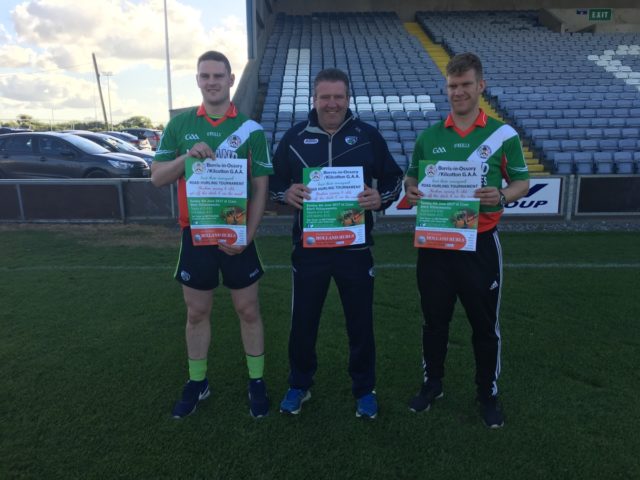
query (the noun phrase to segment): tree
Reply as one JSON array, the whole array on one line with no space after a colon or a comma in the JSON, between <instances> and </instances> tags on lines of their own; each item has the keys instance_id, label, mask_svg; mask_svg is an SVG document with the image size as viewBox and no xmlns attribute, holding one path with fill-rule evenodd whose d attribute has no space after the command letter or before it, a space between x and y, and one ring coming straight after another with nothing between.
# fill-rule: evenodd
<instances>
[{"instance_id":1,"label":"tree","mask_svg":"<svg viewBox=\"0 0 640 480\"><path fill-rule=\"evenodd\" d=\"M132 128L136 127L147 128L152 128L153 126L151 119L145 116L133 116L128 118L117 124L117 129Z\"/></svg>"}]
</instances>

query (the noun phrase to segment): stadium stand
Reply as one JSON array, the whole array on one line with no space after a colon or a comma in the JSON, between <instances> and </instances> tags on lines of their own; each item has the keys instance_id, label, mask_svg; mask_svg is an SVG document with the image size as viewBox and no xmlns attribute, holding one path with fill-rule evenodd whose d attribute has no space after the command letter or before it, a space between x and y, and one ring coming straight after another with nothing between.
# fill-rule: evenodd
<instances>
[{"instance_id":1,"label":"stadium stand","mask_svg":"<svg viewBox=\"0 0 640 480\"><path fill-rule=\"evenodd\" d=\"M363 119L380 129L401 168L406 169L418 134L427 126L441 119L449 109L446 97L440 90L443 80L441 72L416 38L408 33L396 13L327 13L299 16L279 14L265 51L259 72L259 80L267 89L261 120L273 145L296 120L291 116L291 105L295 105L296 111L307 113L312 105L312 80L322 68L336 67L346 71L351 79L352 99L350 107ZM275 111L277 123L272 124ZM431 96L430 92L437 93L436 99Z\"/></svg>"},{"instance_id":2,"label":"stadium stand","mask_svg":"<svg viewBox=\"0 0 640 480\"><path fill-rule=\"evenodd\" d=\"M538 24L538 12L418 12L417 21L434 41L441 43L450 55L473 50L483 58L488 97L497 110L520 131L523 141L528 144L559 174L624 173L640 172L625 152L632 153L638 149L637 137L640 118L640 33L612 33L602 34L582 33L566 34L556 33Z\"/></svg>"},{"instance_id":3,"label":"stadium stand","mask_svg":"<svg viewBox=\"0 0 640 480\"><path fill-rule=\"evenodd\" d=\"M527 153L528 148L557 174L636 173L638 163L633 156L638 151L640 132L640 33L595 34L589 33L559 34L538 24L538 13L531 11L492 12L417 12L416 19L421 32L411 31L410 24L404 25L393 12L318 13L308 15L290 15L279 13L265 50L259 72L259 83L267 88L261 120L274 147L288 128L294 123L305 119L312 105L312 79L322 68L336 67L348 72L352 83L351 109L382 132L402 168L407 168L417 136L423 129L446 116L449 110L442 70L449 56L466 51L476 51L484 61L488 106L519 130ZM418 36L423 33L443 47L445 58L440 60Z\"/></svg>"}]
</instances>

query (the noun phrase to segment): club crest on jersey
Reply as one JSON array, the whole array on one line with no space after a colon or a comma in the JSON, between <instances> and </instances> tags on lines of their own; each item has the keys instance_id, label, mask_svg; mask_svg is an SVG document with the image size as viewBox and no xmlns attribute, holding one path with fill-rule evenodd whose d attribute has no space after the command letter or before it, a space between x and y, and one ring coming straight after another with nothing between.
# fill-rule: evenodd
<instances>
[{"instance_id":1,"label":"club crest on jersey","mask_svg":"<svg viewBox=\"0 0 640 480\"><path fill-rule=\"evenodd\" d=\"M349 145L351 146L356 144L358 140L358 137L354 136L346 136L345 138L345 142Z\"/></svg>"},{"instance_id":2,"label":"club crest on jersey","mask_svg":"<svg viewBox=\"0 0 640 480\"><path fill-rule=\"evenodd\" d=\"M320 139L314 138L306 138L308 139L304 139L304 144L318 144L319 140Z\"/></svg>"},{"instance_id":3,"label":"club crest on jersey","mask_svg":"<svg viewBox=\"0 0 640 480\"><path fill-rule=\"evenodd\" d=\"M240 146L242 142L240 137L236 135L231 135L228 140L228 143L231 148L237 148Z\"/></svg>"},{"instance_id":4,"label":"club crest on jersey","mask_svg":"<svg viewBox=\"0 0 640 480\"><path fill-rule=\"evenodd\" d=\"M478 156L483 159L487 159L491 156L492 152L491 148L487 145L482 144L477 150Z\"/></svg>"}]
</instances>

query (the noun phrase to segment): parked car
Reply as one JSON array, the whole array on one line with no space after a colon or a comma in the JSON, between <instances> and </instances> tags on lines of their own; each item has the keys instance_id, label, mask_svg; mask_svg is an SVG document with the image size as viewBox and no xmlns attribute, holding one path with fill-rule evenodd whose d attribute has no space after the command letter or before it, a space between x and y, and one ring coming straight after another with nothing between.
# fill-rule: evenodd
<instances>
[{"instance_id":1,"label":"parked car","mask_svg":"<svg viewBox=\"0 0 640 480\"><path fill-rule=\"evenodd\" d=\"M148 139L151 146L152 150L156 150L158 145L159 145L162 134L162 131L153 129L143 128L127 128L122 130L123 131L134 135L140 139L144 138Z\"/></svg>"},{"instance_id":2,"label":"parked car","mask_svg":"<svg viewBox=\"0 0 640 480\"><path fill-rule=\"evenodd\" d=\"M143 159L150 166L155 156L147 151L140 150L129 143L119 138L110 135L94 132L78 130L72 130L66 132L88 139L112 152L124 153L136 156Z\"/></svg>"},{"instance_id":3,"label":"parked car","mask_svg":"<svg viewBox=\"0 0 640 480\"><path fill-rule=\"evenodd\" d=\"M108 177L125 178L131 177L136 178L149 177L150 169L147 163L142 159L132 155L121 153L113 153L91 141L68 133L46 132L31 132L29 133L11 133L0 136L0 178L104 178Z\"/></svg>"},{"instance_id":4,"label":"parked car","mask_svg":"<svg viewBox=\"0 0 640 480\"><path fill-rule=\"evenodd\" d=\"M31 129L25 128L4 127L0 127L0 134L26 132L32 131Z\"/></svg>"},{"instance_id":5,"label":"parked car","mask_svg":"<svg viewBox=\"0 0 640 480\"><path fill-rule=\"evenodd\" d=\"M125 132L111 131L104 131L99 133L110 135L121 139L129 143L134 146L140 150L147 151L151 151L151 145L146 137L141 139L134 135Z\"/></svg>"}]
</instances>

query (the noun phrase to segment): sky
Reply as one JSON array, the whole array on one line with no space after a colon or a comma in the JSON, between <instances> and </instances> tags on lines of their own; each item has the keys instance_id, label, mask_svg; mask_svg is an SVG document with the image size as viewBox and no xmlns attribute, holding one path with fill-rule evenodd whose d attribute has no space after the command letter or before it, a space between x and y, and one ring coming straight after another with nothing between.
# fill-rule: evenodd
<instances>
[{"instance_id":1,"label":"sky","mask_svg":"<svg viewBox=\"0 0 640 480\"><path fill-rule=\"evenodd\" d=\"M73 120L104 120L92 57L95 52L100 75L107 118L115 123L135 115L147 116L155 123L166 123L169 118L169 109L165 42L164 1L158 0L0 0L0 125L25 113L43 122L55 122ZM195 81L197 57L207 50L219 50L229 57L238 85L247 57L245 0L167 0L172 102L173 109L201 104L201 96Z\"/></svg>"}]
</instances>

